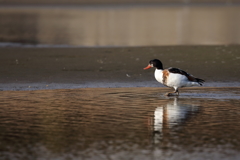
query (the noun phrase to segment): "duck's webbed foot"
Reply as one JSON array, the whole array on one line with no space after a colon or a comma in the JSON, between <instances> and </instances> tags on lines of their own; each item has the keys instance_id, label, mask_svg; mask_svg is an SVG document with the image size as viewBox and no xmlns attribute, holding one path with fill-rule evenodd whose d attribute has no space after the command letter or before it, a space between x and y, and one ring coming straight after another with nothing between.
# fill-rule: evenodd
<instances>
[{"instance_id":1,"label":"duck's webbed foot","mask_svg":"<svg viewBox=\"0 0 240 160\"><path fill-rule=\"evenodd\" d=\"M179 96L179 92L177 88L174 92L170 92L165 94L165 96Z\"/></svg>"},{"instance_id":2,"label":"duck's webbed foot","mask_svg":"<svg viewBox=\"0 0 240 160\"><path fill-rule=\"evenodd\" d=\"M166 93L165 96L176 96L178 95L174 92L168 92L170 93Z\"/></svg>"}]
</instances>

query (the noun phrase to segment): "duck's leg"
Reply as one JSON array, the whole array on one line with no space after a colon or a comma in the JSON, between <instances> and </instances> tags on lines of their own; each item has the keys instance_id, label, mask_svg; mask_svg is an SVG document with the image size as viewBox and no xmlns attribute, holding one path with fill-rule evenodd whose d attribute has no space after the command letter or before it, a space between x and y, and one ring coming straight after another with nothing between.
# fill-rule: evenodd
<instances>
[{"instance_id":1,"label":"duck's leg","mask_svg":"<svg viewBox=\"0 0 240 160\"><path fill-rule=\"evenodd\" d=\"M179 93L178 88L175 88L175 92L178 97L179 95Z\"/></svg>"},{"instance_id":2,"label":"duck's leg","mask_svg":"<svg viewBox=\"0 0 240 160\"><path fill-rule=\"evenodd\" d=\"M178 88L174 88L174 91L172 92L166 93L165 96L179 96L179 93Z\"/></svg>"}]
</instances>

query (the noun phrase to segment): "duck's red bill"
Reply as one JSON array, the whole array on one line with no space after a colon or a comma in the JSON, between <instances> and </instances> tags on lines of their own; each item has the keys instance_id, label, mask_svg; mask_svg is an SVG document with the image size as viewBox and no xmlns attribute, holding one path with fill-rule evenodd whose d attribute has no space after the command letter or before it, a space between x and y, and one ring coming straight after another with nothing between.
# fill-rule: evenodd
<instances>
[{"instance_id":1,"label":"duck's red bill","mask_svg":"<svg viewBox=\"0 0 240 160\"><path fill-rule=\"evenodd\" d=\"M148 65L148 66L143 69L145 70L151 68L151 65Z\"/></svg>"}]
</instances>

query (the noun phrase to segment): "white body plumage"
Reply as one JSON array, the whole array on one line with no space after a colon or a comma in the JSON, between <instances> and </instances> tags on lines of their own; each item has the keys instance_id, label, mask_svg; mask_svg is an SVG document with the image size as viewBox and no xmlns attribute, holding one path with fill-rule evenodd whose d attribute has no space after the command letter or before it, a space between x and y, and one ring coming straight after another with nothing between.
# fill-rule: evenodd
<instances>
[{"instance_id":1,"label":"white body plumage","mask_svg":"<svg viewBox=\"0 0 240 160\"><path fill-rule=\"evenodd\" d=\"M197 82L189 81L187 77L184 75L177 73L167 73L167 75L165 79L164 81L164 79L163 70L159 69L156 69L154 75L156 80L161 83L169 87L175 88L176 90L176 88L187 87L195 86L199 86L201 85Z\"/></svg>"}]
</instances>

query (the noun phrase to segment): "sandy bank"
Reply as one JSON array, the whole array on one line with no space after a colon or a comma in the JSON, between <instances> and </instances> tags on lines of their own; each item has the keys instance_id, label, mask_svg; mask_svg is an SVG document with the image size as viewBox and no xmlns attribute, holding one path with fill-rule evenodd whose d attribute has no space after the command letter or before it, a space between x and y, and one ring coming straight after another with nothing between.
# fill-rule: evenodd
<instances>
[{"instance_id":1,"label":"sandy bank","mask_svg":"<svg viewBox=\"0 0 240 160\"><path fill-rule=\"evenodd\" d=\"M202 79L206 80L205 86L211 86L215 87L222 86L239 86L240 74L239 76L240 61L239 54L240 46L168 46L164 47L131 47L109 48L0 48L1 55L0 72L0 90L7 90L52 89L77 88L82 88L133 87L164 87L156 82L153 75L154 69L148 70L142 70L148 63L150 59L157 58L163 62L164 68L173 67L178 67Z\"/></svg>"}]
</instances>

